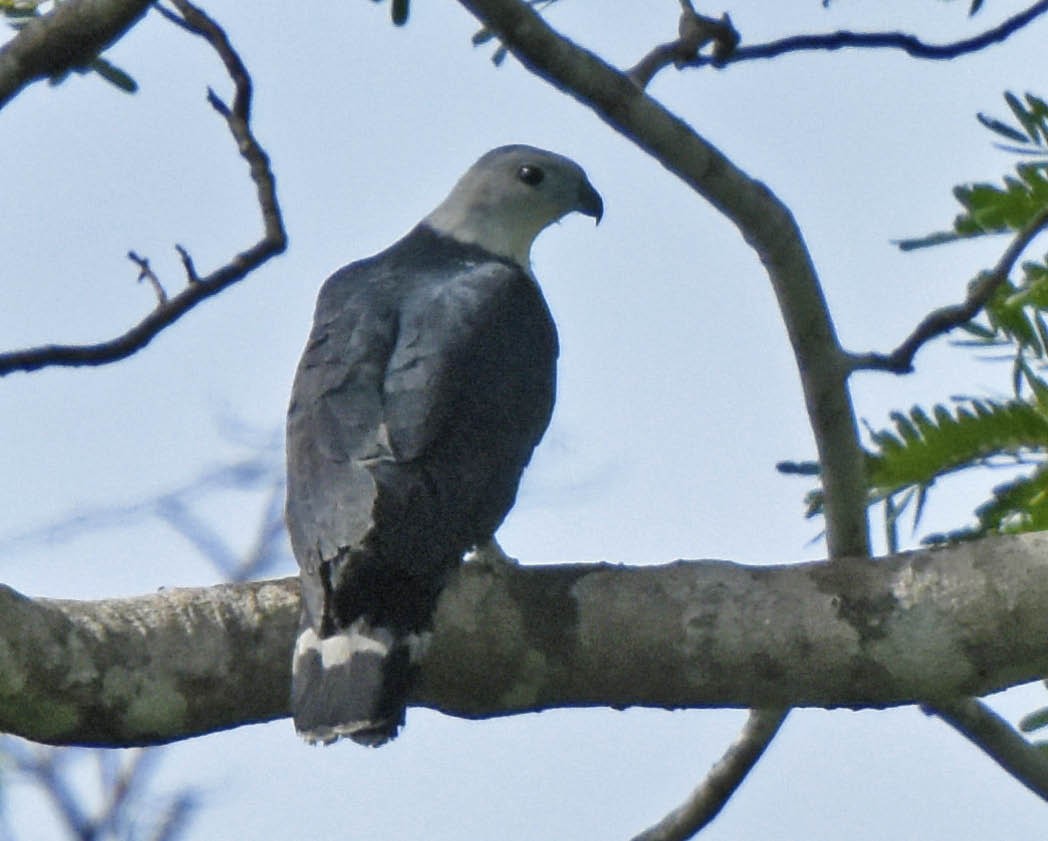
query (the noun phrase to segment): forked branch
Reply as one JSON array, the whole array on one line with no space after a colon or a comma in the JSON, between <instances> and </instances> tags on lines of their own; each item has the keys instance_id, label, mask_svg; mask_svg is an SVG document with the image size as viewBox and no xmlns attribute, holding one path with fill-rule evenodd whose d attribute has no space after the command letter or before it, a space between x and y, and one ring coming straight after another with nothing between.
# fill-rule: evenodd
<instances>
[{"instance_id":1,"label":"forked branch","mask_svg":"<svg viewBox=\"0 0 1048 841\"><path fill-rule=\"evenodd\" d=\"M882 49L899 50L914 58L925 60L950 60L979 51L1002 42L1048 11L1048 0L1041 0L1025 10L1009 18L997 26L970 38L944 44L930 44L910 34L898 32L872 32L868 33L844 31L812 35L794 35L763 44L741 46L725 54L696 55L681 62L680 66L691 67L715 66L722 67L741 62L774 58L794 52L821 52L845 49Z\"/></svg>"},{"instance_id":2,"label":"forked branch","mask_svg":"<svg viewBox=\"0 0 1048 841\"><path fill-rule=\"evenodd\" d=\"M1048 225L1048 209L1040 213L1015 236L992 270L982 275L970 284L967 296L963 302L934 310L923 319L909 336L890 354L870 353L849 355L851 370L882 370L900 374L912 372L914 356L926 343L952 330L976 317L986 305L1000 286L1007 280L1016 263L1034 238Z\"/></svg>"},{"instance_id":3,"label":"forked branch","mask_svg":"<svg viewBox=\"0 0 1048 841\"><path fill-rule=\"evenodd\" d=\"M243 158L247 161L256 190L265 230L260 240L208 275L198 277L187 252L178 248L188 275L188 284L174 296L160 296L156 307L134 327L116 338L96 344L80 345L45 345L12 351L0 354L0 377L15 371L31 371L50 366L97 366L123 359L144 347L159 333L201 302L241 280L268 260L286 249L287 238L275 191L275 182L267 154L254 136L249 123L252 91L250 76L222 28L200 9L186 0L171 0L181 16L177 18L180 25L205 39L219 55L234 83L235 91L232 106L227 105L212 91L208 91L209 102L225 120ZM137 258L138 265L143 269L143 258Z\"/></svg>"}]
</instances>

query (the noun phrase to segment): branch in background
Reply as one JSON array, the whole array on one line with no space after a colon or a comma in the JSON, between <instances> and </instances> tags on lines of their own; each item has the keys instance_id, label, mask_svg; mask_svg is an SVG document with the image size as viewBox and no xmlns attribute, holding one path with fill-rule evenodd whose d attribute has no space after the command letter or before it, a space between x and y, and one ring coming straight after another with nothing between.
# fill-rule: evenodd
<instances>
[{"instance_id":1,"label":"branch in background","mask_svg":"<svg viewBox=\"0 0 1048 841\"><path fill-rule=\"evenodd\" d=\"M760 59L769 59L793 52L832 51L846 48L869 49L898 49L915 58L929 60L950 60L1002 42L1043 14L1048 11L1048 0L1043 0L1008 19L998 26L974 37L942 45L928 44L912 35L897 32L859 33L844 31L819 35L796 35L764 44L738 47L725 55L699 55L682 62L680 66L695 67L711 66L722 67L736 63Z\"/></svg>"},{"instance_id":2,"label":"branch in background","mask_svg":"<svg viewBox=\"0 0 1048 841\"><path fill-rule=\"evenodd\" d=\"M197 804L197 794L186 790L170 795L161 795L146 789L161 755L160 751L138 749L122 753L100 750L95 751L51 748L28 744L14 738L5 738L2 743L6 771L10 769L19 781L35 785L49 798L65 831L64 836L74 841L97 841L103 839L130 841L147 837L153 841L174 841L183 836ZM92 774L91 764L99 792L95 807L84 805L84 774Z\"/></svg>"},{"instance_id":3,"label":"branch in background","mask_svg":"<svg viewBox=\"0 0 1048 841\"><path fill-rule=\"evenodd\" d=\"M56 543L73 540L89 532L128 526L143 520L160 517L188 537L167 515L172 510L213 509L217 495L232 492L268 492L269 496L282 493L284 474L281 443L274 448L268 444L257 452L218 467L206 470L187 482L152 497L129 503L78 509L73 513L41 526L19 533L0 535L0 559L12 555L27 544ZM229 559L231 568L249 560L234 560L235 553L230 551L217 558L205 553L223 575L227 572L223 563ZM270 539L263 529L256 538L260 547ZM268 522L269 514L263 514L263 522ZM263 553L262 548L248 554Z\"/></svg>"},{"instance_id":4,"label":"branch in background","mask_svg":"<svg viewBox=\"0 0 1048 841\"><path fill-rule=\"evenodd\" d=\"M698 833L717 816L763 754L785 720L788 711L782 709L752 709L746 724L722 758L715 764L701 784L680 807L671 812L658 823L635 837L632 841L685 841Z\"/></svg>"},{"instance_id":5,"label":"branch in background","mask_svg":"<svg viewBox=\"0 0 1048 841\"><path fill-rule=\"evenodd\" d=\"M184 249L180 250L190 281L182 291L157 305L152 312L128 332L112 340L92 345L46 345L0 354L0 376L16 371L31 371L50 366L96 366L123 359L141 349L159 333L199 303L239 281L286 247L287 239L275 193L275 182L266 153L255 138L249 125L252 87L247 71L222 29L202 11L185 0L172 0L181 15L181 25L206 39L220 56L236 87L232 107L222 102L212 90L208 92L209 103L224 117L243 157L247 162L256 188L264 226L264 235L255 245L236 255L225 265L206 276L198 278Z\"/></svg>"},{"instance_id":6,"label":"branch in background","mask_svg":"<svg viewBox=\"0 0 1048 841\"><path fill-rule=\"evenodd\" d=\"M452 577L438 604L433 634L411 703L474 720L547 709L597 706L669 708L814 706L880 708L963 694L983 694L1042 677L1048 668L1048 534L1034 533L882 558L751 567L722 561L679 562L662 566L555 565L497 568L468 563ZM47 743L122 746L170 741L287 715L292 645L300 610L297 578L195 589L168 589L149 596L88 602L33 600L0 588L0 729Z\"/></svg>"},{"instance_id":7,"label":"branch in background","mask_svg":"<svg viewBox=\"0 0 1048 841\"><path fill-rule=\"evenodd\" d=\"M285 491L285 483L282 475L272 483L255 534L255 541L247 552L239 553L212 527L178 496L167 495L154 501L156 514L189 541L212 565L222 576L223 580L233 583L245 582L272 572L275 565L284 557L285 537L283 514Z\"/></svg>"},{"instance_id":8,"label":"branch in background","mask_svg":"<svg viewBox=\"0 0 1048 841\"><path fill-rule=\"evenodd\" d=\"M35 81L55 77L86 66L141 18L151 5L150 0L68 0L59 4L48 14L28 21L13 38L0 48L0 109L25 87Z\"/></svg>"},{"instance_id":9,"label":"branch in background","mask_svg":"<svg viewBox=\"0 0 1048 841\"><path fill-rule=\"evenodd\" d=\"M913 372L913 358L924 344L971 320L982 310L996 291L1008 278L1015 264L1033 239L1048 225L1048 209L1040 213L1016 235L992 270L984 274L971 284L965 301L960 304L943 307L928 314L911 334L901 345L888 355L873 353L849 355L851 370L884 370L900 374Z\"/></svg>"},{"instance_id":10,"label":"branch in background","mask_svg":"<svg viewBox=\"0 0 1048 841\"><path fill-rule=\"evenodd\" d=\"M1048 755L1030 743L1008 723L982 702L972 698L960 698L922 706L925 711L942 719L971 741L1018 781L1043 800L1048 801Z\"/></svg>"}]
</instances>

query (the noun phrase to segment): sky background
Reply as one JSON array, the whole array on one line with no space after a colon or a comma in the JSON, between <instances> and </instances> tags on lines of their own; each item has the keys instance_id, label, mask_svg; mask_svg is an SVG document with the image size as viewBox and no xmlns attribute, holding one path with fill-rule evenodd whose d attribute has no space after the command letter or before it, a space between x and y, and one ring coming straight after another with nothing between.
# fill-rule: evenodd
<instances>
[{"instance_id":1,"label":"sky background","mask_svg":"<svg viewBox=\"0 0 1048 841\"><path fill-rule=\"evenodd\" d=\"M188 316L128 361L95 370L54 370L0 379L0 580L29 595L96 599L213 583L219 575L185 540L154 518L42 540L38 531L91 511L126 507L179 487L279 436L294 367L307 335L316 291L331 270L387 246L436 205L475 158L493 146L524 141L579 160L606 201L605 220L571 217L539 238L532 261L560 328L562 348L557 410L499 538L524 563L604 561L651 565L689 557L779 564L824 556L819 524L802 518L806 480L777 475L774 463L814 453L792 356L763 267L733 227L686 187L580 106L509 60L495 69L491 46L471 47L477 23L455 3L414 2L408 27L391 27L388 6L353 0L304 6L219 0L206 7L227 29L255 80L254 130L272 158L290 238L289 252ZM999 47L955 62L925 64L888 51L795 55L713 71L663 72L649 90L790 206L804 232L844 345L853 351L892 349L930 308L959 300L970 277L1004 250L1003 240L901 254L890 241L946 228L958 210L949 190L964 180L995 180L1014 164L973 119L978 110L1006 116L1002 91L1041 90L1046 20ZM745 711L560 711L473 723L413 709L401 739L376 752L346 744L319 750L298 742L287 720L187 741L167 749L157 784L161 791L192 784L203 799L189 838L564 839L627 839L680 802L735 736ZM141 84L132 97L91 76L28 88L0 113L1 347L8 349L48 342L96 341L119 334L149 311L154 299L125 255L130 248L147 257L171 292L183 282L174 242L186 246L204 273L255 241L260 229L253 187L223 123L204 102L207 85L227 96L231 85L208 47L152 13L106 55ZM1044 806L945 725L911 708L881 712L799 710L704 839L1043 839ZM972 21L965 2L736 2L727 7L746 44L806 31L904 29L941 42L981 32L1024 5L994 0ZM913 377L865 374L853 381L858 414L879 427L890 410L967 394L1007 396L1009 370L942 342L921 352ZM563 0L547 12L550 23L622 68L675 34L679 5L671 0ZM198 512L239 548L251 545L265 500L262 492L211 495ZM949 483L934 493L922 528L930 532L963 524L997 476ZM31 789L9 791L9 822L24 841L59 838ZM1048 700L1038 684L990 699L1012 721ZM272 575L293 573L290 555Z\"/></svg>"}]
</instances>

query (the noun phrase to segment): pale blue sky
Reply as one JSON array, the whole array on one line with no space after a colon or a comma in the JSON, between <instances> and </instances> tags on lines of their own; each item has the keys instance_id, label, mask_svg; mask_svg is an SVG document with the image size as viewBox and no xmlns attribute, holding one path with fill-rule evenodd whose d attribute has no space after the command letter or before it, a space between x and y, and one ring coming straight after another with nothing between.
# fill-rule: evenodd
<instances>
[{"instance_id":1,"label":"pale blue sky","mask_svg":"<svg viewBox=\"0 0 1048 841\"><path fill-rule=\"evenodd\" d=\"M220 1L206 7L227 29L256 79L255 130L272 157L291 241L287 254L192 314L127 362L95 371L49 371L0 379L0 540L94 506L132 502L175 486L240 452L219 430L227 415L264 430L279 427L318 286L332 269L386 246L433 207L476 156L498 144L526 141L578 159L606 200L604 223L571 218L539 238L533 262L562 332L560 391L556 416L499 537L525 563L605 560L644 564L705 556L768 564L822 556L816 525L801 518L805 481L778 476L773 464L813 453L792 358L762 266L728 222L595 117L509 60L498 70L468 40L478 26L455 3L415 3L408 28L393 29L385 6L354 0L305 6ZM803 228L846 347L888 350L933 306L957 300L973 271L997 258L1002 242L900 255L889 240L943 228L957 211L949 189L961 180L994 178L1012 164L974 120L976 110L1004 114L1003 90L1039 90L1046 21L1001 47L955 63L923 64L894 53L835 53L659 76L651 91L789 204ZM478 723L412 710L403 737L382 750L306 748L285 721L190 741L170 748L160 780L169 787L192 781L205 795L191 838L564 839L627 839L677 803L736 734L742 711L564 711ZM132 98L89 76L27 90L0 113L0 212L4 261L0 343L5 349L48 341L98 340L121 332L153 304L125 252L146 254L171 289L182 281L173 243L185 244L203 272L253 241L259 229L252 188L222 123L203 101L208 84L225 96L230 84L208 48L152 14L109 54L142 85ZM796 711L762 764L704 839L1042 839L1044 807L944 725L910 709L879 713ZM0 553L0 580L30 594L90 598L209 583L216 574L165 526L148 523ZM804 30L907 28L941 41L975 33L1024 5L993 1L972 23L962 2L768 3L739 0L728 9L746 40L759 41ZM941 344L920 354L916 377L864 376L855 384L858 413L878 425L891 409L959 393L1007 393L1008 373ZM563 0L549 12L550 21L622 67L676 32L677 2ZM229 497L207 513L232 539L248 544L261 500ZM933 531L963 522L978 499L966 482L935 496L925 525ZM15 792L12 819L24 841L55 838L30 794ZM1012 720L1048 699L1038 685L993 700Z\"/></svg>"}]
</instances>

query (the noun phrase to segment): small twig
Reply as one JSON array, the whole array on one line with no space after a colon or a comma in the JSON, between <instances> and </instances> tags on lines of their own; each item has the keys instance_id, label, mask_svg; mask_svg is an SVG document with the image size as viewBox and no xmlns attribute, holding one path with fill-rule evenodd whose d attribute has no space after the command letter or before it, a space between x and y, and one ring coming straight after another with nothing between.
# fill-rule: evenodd
<instances>
[{"instance_id":1,"label":"small twig","mask_svg":"<svg viewBox=\"0 0 1048 841\"><path fill-rule=\"evenodd\" d=\"M713 58L719 62L725 61L739 43L740 36L726 13L719 19L704 16L697 13L689 0L681 0L682 11L679 22L677 40L656 46L626 74L642 89L646 88L657 73L672 64L679 68L687 65L706 45L713 44Z\"/></svg>"},{"instance_id":2,"label":"small twig","mask_svg":"<svg viewBox=\"0 0 1048 841\"><path fill-rule=\"evenodd\" d=\"M888 355L876 353L848 354L849 370L884 370L900 374L913 372L913 359L920 348L929 341L971 320L982 310L996 291L1007 279L1022 253L1048 223L1048 208L1040 213L1016 235L992 270L983 274L970 285L966 299L961 303L940 308L928 314L903 343Z\"/></svg>"},{"instance_id":3,"label":"small twig","mask_svg":"<svg viewBox=\"0 0 1048 841\"><path fill-rule=\"evenodd\" d=\"M1026 788L1044 800L1048 801L1048 760L1042 752L1024 738L1007 722L981 701L973 698L959 698L951 701L925 705L921 708L927 713L939 717L971 741Z\"/></svg>"},{"instance_id":4,"label":"small twig","mask_svg":"<svg viewBox=\"0 0 1048 841\"><path fill-rule=\"evenodd\" d=\"M175 248L181 259L189 283L192 284L200 282L200 278L196 271L194 263L191 256L185 248L179 244L175 244Z\"/></svg>"},{"instance_id":5,"label":"small twig","mask_svg":"<svg viewBox=\"0 0 1048 841\"><path fill-rule=\"evenodd\" d=\"M753 709L750 713L745 725L727 751L711 769L707 776L682 805L668 814L656 824L635 837L632 841L683 841L694 836L717 816L760 758L778 731L788 712L784 709Z\"/></svg>"},{"instance_id":6,"label":"small twig","mask_svg":"<svg viewBox=\"0 0 1048 841\"><path fill-rule=\"evenodd\" d=\"M287 238L276 196L275 183L267 155L252 133L249 123L252 88L249 74L221 28L201 10L185 0L171 0L182 16L180 26L204 38L219 55L236 86L232 106L215 105L216 96L209 90L209 100L222 114L243 158L247 161L256 189L265 232L258 242L233 257L228 263L203 277L198 277L187 252L179 246L179 251L191 282L179 293L168 299L127 332L111 340L91 345L44 345L0 354L0 376L16 371L31 371L50 366L97 366L123 359L144 347L160 332L202 301L244 278L251 272L286 248ZM165 17L171 19L173 14L165 10Z\"/></svg>"},{"instance_id":7,"label":"small twig","mask_svg":"<svg viewBox=\"0 0 1048 841\"><path fill-rule=\"evenodd\" d=\"M818 35L801 35L788 37L768 43L737 48L723 57L696 54L682 64L688 67L721 67L745 61L774 58L788 53L806 51L833 51L844 48L877 49L898 49L915 58L930 60L949 60L1000 43L1044 13L1048 11L1048 0L1041 0L1026 10L1011 17L998 26L976 36L947 44L929 44L912 35L899 32L858 33L849 31L840 31Z\"/></svg>"},{"instance_id":8,"label":"small twig","mask_svg":"<svg viewBox=\"0 0 1048 841\"><path fill-rule=\"evenodd\" d=\"M162 308L167 304L168 300L167 295L155 273L151 269L148 259L142 257L138 255L133 250L128 252L128 258L134 262L139 266L139 271L138 282L148 281L157 297L158 307Z\"/></svg>"}]
</instances>

